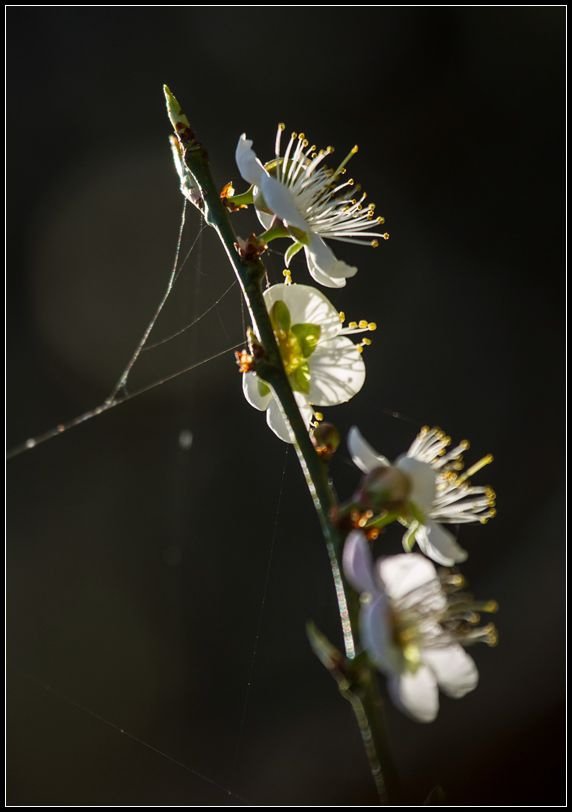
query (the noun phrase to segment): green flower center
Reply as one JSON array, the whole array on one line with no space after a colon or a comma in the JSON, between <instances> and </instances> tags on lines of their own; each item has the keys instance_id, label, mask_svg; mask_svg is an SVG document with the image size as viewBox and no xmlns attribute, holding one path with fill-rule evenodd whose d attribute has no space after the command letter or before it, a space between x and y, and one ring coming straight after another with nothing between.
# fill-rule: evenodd
<instances>
[{"instance_id":1,"label":"green flower center","mask_svg":"<svg viewBox=\"0 0 572 812\"><path fill-rule=\"evenodd\" d=\"M284 301L278 299L270 310L270 317L286 372L293 390L307 395L310 390L310 369L308 360L317 347L321 333L321 326L307 323L292 324L290 311Z\"/></svg>"}]
</instances>

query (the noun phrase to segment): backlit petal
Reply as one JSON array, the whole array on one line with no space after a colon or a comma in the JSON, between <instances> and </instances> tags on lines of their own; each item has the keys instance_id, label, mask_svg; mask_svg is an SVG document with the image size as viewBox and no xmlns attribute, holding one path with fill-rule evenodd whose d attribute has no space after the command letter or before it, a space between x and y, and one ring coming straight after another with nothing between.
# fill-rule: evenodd
<instances>
[{"instance_id":1,"label":"backlit petal","mask_svg":"<svg viewBox=\"0 0 572 812\"><path fill-rule=\"evenodd\" d=\"M347 443L350 454L354 463L363 473L367 473L381 466L387 466L391 463L382 455L378 454L366 440L357 428L354 426L350 429L347 440Z\"/></svg>"},{"instance_id":2,"label":"backlit petal","mask_svg":"<svg viewBox=\"0 0 572 812\"><path fill-rule=\"evenodd\" d=\"M425 524L420 526L416 532L416 539L422 552L437 563L447 567L465 561L468 556L467 552L457 544L452 533L447 530L435 521L428 519Z\"/></svg>"},{"instance_id":3,"label":"backlit petal","mask_svg":"<svg viewBox=\"0 0 572 812\"><path fill-rule=\"evenodd\" d=\"M267 174L265 169L252 148L252 140L247 139L245 134L242 134L238 142L235 154L236 162L241 175L249 184L260 185L260 180Z\"/></svg>"},{"instance_id":4,"label":"backlit petal","mask_svg":"<svg viewBox=\"0 0 572 812\"><path fill-rule=\"evenodd\" d=\"M277 300L284 301L290 312L291 324L312 324L317 325L321 328L320 341L336 336L340 332L341 326L338 312L327 298L320 291L313 287L299 284L288 285L284 284L276 284L264 290L264 298L268 311Z\"/></svg>"},{"instance_id":5,"label":"backlit petal","mask_svg":"<svg viewBox=\"0 0 572 812\"><path fill-rule=\"evenodd\" d=\"M432 670L441 689L448 695L454 698L459 698L476 688L478 681L478 672L474 661L465 651L461 645L457 644L440 648L430 648L422 650L422 659Z\"/></svg>"},{"instance_id":6,"label":"backlit petal","mask_svg":"<svg viewBox=\"0 0 572 812\"><path fill-rule=\"evenodd\" d=\"M427 723L433 721L437 716L439 704L437 682L431 670L426 666L421 665L414 673L407 671L389 681L389 689L395 703L417 721Z\"/></svg>"},{"instance_id":7,"label":"backlit petal","mask_svg":"<svg viewBox=\"0 0 572 812\"><path fill-rule=\"evenodd\" d=\"M369 545L365 535L362 530L353 530L348 535L343 548L343 568L346 579L357 592L367 592L372 594L378 591L373 574L373 561Z\"/></svg>"},{"instance_id":8,"label":"backlit petal","mask_svg":"<svg viewBox=\"0 0 572 812\"><path fill-rule=\"evenodd\" d=\"M265 410L268 406L273 396L271 390L266 395L261 395L259 386L261 379L253 372L248 372L243 374L243 392L248 403L255 408L261 410Z\"/></svg>"},{"instance_id":9,"label":"backlit petal","mask_svg":"<svg viewBox=\"0 0 572 812\"><path fill-rule=\"evenodd\" d=\"M320 341L316 350L309 359L310 371L310 386L309 399L314 405L323 406L331 406L346 402L361 390L365 380L365 365L361 354L351 340L341 335L324 342Z\"/></svg>"}]
</instances>

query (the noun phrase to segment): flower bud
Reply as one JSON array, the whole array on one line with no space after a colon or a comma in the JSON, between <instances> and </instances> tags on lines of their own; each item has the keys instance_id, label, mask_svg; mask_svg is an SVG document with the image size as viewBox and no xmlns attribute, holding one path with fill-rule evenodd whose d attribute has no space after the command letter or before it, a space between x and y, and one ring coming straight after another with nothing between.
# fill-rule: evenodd
<instances>
[{"instance_id":1,"label":"flower bud","mask_svg":"<svg viewBox=\"0 0 572 812\"><path fill-rule=\"evenodd\" d=\"M312 434L312 441L318 455L324 459L328 460L334 455L340 444L341 440L339 432L333 424L329 423L321 423L317 425Z\"/></svg>"},{"instance_id":2,"label":"flower bud","mask_svg":"<svg viewBox=\"0 0 572 812\"><path fill-rule=\"evenodd\" d=\"M364 476L354 498L361 507L379 512L383 510L399 512L399 509L408 498L411 490L411 482L408 476L394 466L381 466L374 469Z\"/></svg>"}]
</instances>

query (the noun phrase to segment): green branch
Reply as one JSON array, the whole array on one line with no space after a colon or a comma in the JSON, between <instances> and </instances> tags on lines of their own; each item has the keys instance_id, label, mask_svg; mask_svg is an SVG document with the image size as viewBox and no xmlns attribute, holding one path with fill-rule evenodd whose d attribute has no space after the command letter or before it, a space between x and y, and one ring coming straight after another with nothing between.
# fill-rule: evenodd
<instances>
[{"instance_id":1,"label":"green branch","mask_svg":"<svg viewBox=\"0 0 572 812\"><path fill-rule=\"evenodd\" d=\"M256 366L262 377L272 388L291 427L300 464L319 519L331 566L343 633L345 653L350 663L355 659L358 646L358 599L344 584L340 565L343 540L337 527L332 521L332 513L337 501L329 479L327 466L317 454L298 407L286 373L263 296L262 281L265 275L264 266L256 252L241 251L227 211L220 197L209 167L207 152L199 142L178 102L169 89L164 86L168 114L178 140L181 166L190 174L189 182L194 186L193 201L201 211L208 225L215 229L241 287L254 330L263 350L263 358ZM382 802L388 803L387 794L394 788L393 771L390 765L381 715L381 702L374 673L370 664L360 659L355 680L344 694L352 704L360 729L375 782Z\"/></svg>"}]
</instances>

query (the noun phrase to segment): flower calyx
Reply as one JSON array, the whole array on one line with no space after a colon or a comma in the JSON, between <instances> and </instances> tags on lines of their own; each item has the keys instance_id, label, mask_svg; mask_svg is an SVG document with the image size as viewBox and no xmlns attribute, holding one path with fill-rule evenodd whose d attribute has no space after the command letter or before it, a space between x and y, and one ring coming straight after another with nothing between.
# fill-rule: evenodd
<instances>
[{"instance_id":1,"label":"flower calyx","mask_svg":"<svg viewBox=\"0 0 572 812\"><path fill-rule=\"evenodd\" d=\"M238 236L235 243L235 247L242 261L248 264L258 263L259 258L264 254L267 249L266 243L258 239L258 238L255 234L251 234L246 240Z\"/></svg>"}]
</instances>

